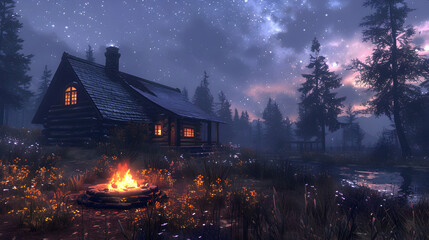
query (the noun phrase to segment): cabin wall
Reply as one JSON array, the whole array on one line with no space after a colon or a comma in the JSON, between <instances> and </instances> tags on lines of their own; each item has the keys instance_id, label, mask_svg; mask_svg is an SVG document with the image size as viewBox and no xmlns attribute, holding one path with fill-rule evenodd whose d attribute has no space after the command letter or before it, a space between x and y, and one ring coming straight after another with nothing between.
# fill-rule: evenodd
<instances>
[{"instance_id":1,"label":"cabin wall","mask_svg":"<svg viewBox=\"0 0 429 240\"><path fill-rule=\"evenodd\" d=\"M181 125L180 132L181 142L181 146L192 146L199 145L201 144L201 140L200 123L199 121L191 120L183 120ZM185 137L184 134L184 128L193 128L195 133L194 137Z\"/></svg>"},{"instance_id":2,"label":"cabin wall","mask_svg":"<svg viewBox=\"0 0 429 240\"><path fill-rule=\"evenodd\" d=\"M169 146L169 124L168 118L162 118L164 119L159 119L154 122L151 126L150 128L151 130L149 134L151 134L153 143L159 146ZM155 136L154 133L155 124L161 124L162 130L161 136Z\"/></svg>"},{"instance_id":3,"label":"cabin wall","mask_svg":"<svg viewBox=\"0 0 429 240\"><path fill-rule=\"evenodd\" d=\"M78 83L75 79L74 73L65 66L62 66L62 70L55 75L56 81L52 83L54 84L49 92L47 98L48 105L44 106L48 109L43 119L43 124L44 128L43 133L45 139L48 144L63 145L82 145L92 143L99 140L107 134L107 129L103 126L98 113L89 97L84 90L83 86ZM65 89L72 84L77 90L77 104L73 105L65 105Z\"/></svg>"},{"instance_id":4,"label":"cabin wall","mask_svg":"<svg viewBox=\"0 0 429 240\"><path fill-rule=\"evenodd\" d=\"M196 120L180 119L173 117L163 117L165 118L160 118L155 121L154 122L151 127L152 142L159 146L171 146L171 137L170 131L172 126L179 127L178 131L175 132L179 134L179 138L175 140L175 146L184 146L182 147L191 146L196 146L201 144L201 139L200 122ZM162 124L162 136L155 136L154 134L155 124ZM194 128L194 137L184 137L184 128Z\"/></svg>"}]
</instances>

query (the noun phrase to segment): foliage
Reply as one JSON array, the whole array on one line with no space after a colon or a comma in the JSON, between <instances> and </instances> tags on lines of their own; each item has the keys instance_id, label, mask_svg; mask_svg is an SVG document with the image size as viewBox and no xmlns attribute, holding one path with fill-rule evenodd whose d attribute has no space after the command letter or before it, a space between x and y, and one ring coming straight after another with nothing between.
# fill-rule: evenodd
<instances>
[{"instance_id":1,"label":"foliage","mask_svg":"<svg viewBox=\"0 0 429 240\"><path fill-rule=\"evenodd\" d=\"M308 134L305 128L314 129L309 125L316 125L318 128L317 135L320 139L322 143L322 148L325 152L325 127L328 127L330 131L337 130L340 126L337 117L341 112L342 103L345 99L345 97L337 97L335 93L331 91L338 88L341 86L341 78L334 73L329 71L329 68L325 57L320 55L320 44L316 38L312 42L310 62L307 68L312 70L312 74L303 74L305 81L298 90L301 94L300 111L300 123L298 126L305 137ZM310 132L311 134L315 134L315 132Z\"/></svg>"},{"instance_id":2,"label":"foliage","mask_svg":"<svg viewBox=\"0 0 429 240\"><path fill-rule=\"evenodd\" d=\"M40 147L38 141L41 135L41 130L33 130L14 128L4 126L0 128L0 160L7 161L11 161L18 157L30 160L36 160L42 157L42 152L40 151Z\"/></svg>"},{"instance_id":3,"label":"foliage","mask_svg":"<svg viewBox=\"0 0 429 240\"><path fill-rule=\"evenodd\" d=\"M283 129L283 135L285 140L290 141L294 139L293 128L293 122L288 118L290 117L285 117L287 118L282 121Z\"/></svg>"},{"instance_id":4,"label":"foliage","mask_svg":"<svg viewBox=\"0 0 429 240\"><path fill-rule=\"evenodd\" d=\"M233 134L232 123L232 117L231 104L227 99L223 91L221 91L218 96L219 100L219 108L217 111L217 115L220 119L224 121L225 123L220 126L220 135L222 142L228 142L232 141Z\"/></svg>"},{"instance_id":5,"label":"foliage","mask_svg":"<svg viewBox=\"0 0 429 240\"><path fill-rule=\"evenodd\" d=\"M255 133L252 135L253 139L253 148L257 150L261 150L262 146L261 147L264 135L263 137L263 131L262 124L260 120L259 118L256 123L255 129L253 132Z\"/></svg>"},{"instance_id":6,"label":"foliage","mask_svg":"<svg viewBox=\"0 0 429 240\"><path fill-rule=\"evenodd\" d=\"M36 107L38 107L46 93L49 86L52 75L52 74L51 70L48 70L47 65L45 65L43 73L40 79L41 81L38 90L36 103Z\"/></svg>"},{"instance_id":7,"label":"foliage","mask_svg":"<svg viewBox=\"0 0 429 240\"><path fill-rule=\"evenodd\" d=\"M69 191L73 192L77 192L83 189L83 187L85 180L85 174L77 174L73 176L69 179L68 187Z\"/></svg>"},{"instance_id":8,"label":"foliage","mask_svg":"<svg viewBox=\"0 0 429 240\"><path fill-rule=\"evenodd\" d=\"M359 112L357 111L353 111L352 109L352 105L349 105L346 109L346 122L342 123L343 133L343 149L349 148L359 150L362 146L362 141L364 136L364 132L363 131L360 127L359 123L356 122L356 116L357 116Z\"/></svg>"},{"instance_id":9,"label":"foliage","mask_svg":"<svg viewBox=\"0 0 429 240\"><path fill-rule=\"evenodd\" d=\"M181 93L182 93L182 95L188 102L189 100L189 96L188 91L186 87L184 87Z\"/></svg>"},{"instance_id":10,"label":"foliage","mask_svg":"<svg viewBox=\"0 0 429 240\"><path fill-rule=\"evenodd\" d=\"M232 131L234 135L233 137L234 141L236 144L240 144L242 146L249 146L251 143L252 128L249 121L250 121L248 112L246 111L242 111L240 116L237 109L235 109L234 112L234 117L232 123Z\"/></svg>"},{"instance_id":11,"label":"foliage","mask_svg":"<svg viewBox=\"0 0 429 240\"><path fill-rule=\"evenodd\" d=\"M395 126L402 151L403 158L411 155L411 150L404 131L402 111L409 103L419 97L421 93L419 87L415 83L421 80L429 78L429 64L423 57L419 55L419 47L413 46L412 41L415 34L415 29L411 26L405 26L405 21L408 14L412 11L404 0L391 0L387 1L371 0L366 0L364 6L372 9L373 13L365 17L360 25L365 28L363 32L363 41L370 42L374 45L373 54L363 62L357 59L353 61L352 68L356 70L359 74L359 82L375 93L375 96L369 100L367 104L369 112L379 115L383 114L394 120Z\"/></svg>"},{"instance_id":12,"label":"foliage","mask_svg":"<svg viewBox=\"0 0 429 240\"><path fill-rule=\"evenodd\" d=\"M69 223L73 220L76 211L71 209L68 198L68 193L64 190L66 185L61 170L55 167L55 159L47 156L46 160L41 160L37 162L30 162L25 159L17 158L9 162L0 162L1 189L3 193L1 197L3 203L2 208L14 217L19 225L27 227L34 231L39 230L53 230L67 227Z\"/></svg>"},{"instance_id":13,"label":"foliage","mask_svg":"<svg viewBox=\"0 0 429 240\"><path fill-rule=\"evenodd\" d=\"M285 131L283 123L283 117L276 102L269 98L267 105L263 112L263 117L266 129L264 137L267 148L275 151L281 149L284 143L285 137L284 133Z\"/></svg>"},{"instance_id":14,"label":"foliage","mask_svg":"<svg viewBox=\"0 0 429 240\"><path fill-rule=\"evenodd\" d=\"M18 220L18 224L29 228L33 231L40 230L47 230L45 229L53 230L65 228L72 222L79 210L72 209L68 197L68 192L64 192L60 189L57 189L52 199L45 194L42 194L40 190L36 188L27 188L24 193L23 207L9 211L9 213L15 216Z\"/></svg>"},{"instance_id":15,"label":"foliage","mask_svg":"<svg viewBox=\"0 0 429 240\"><path fill-rule=\"evenodd\" d=\"M384 130L378 140L376 144L375 148L372 153L373 154L373 158L381 162L391 161L396 159L395 157L397 153L396 151L395 142L396 138L396 134L394 130Z\"/></svg>"},{"instance_id":16,"label":"foliage","mask_svg":"<svg viewBox=\"0 0 429 240\"><path fill-rule=\"evenodd\" d=\"M225 151L205 156L191 156L179 152L169 151L160 155L156 152L146 155L142 153L129 160L136 176L142 181L148 184L155 184L167 193L168 199L158 198L146 208L123 211L114 213L106 210L103 214L110 215L124 223L122 227L115 225L105 229L106 238L115 229L128 239L169 239L173 238L208 239L358 239L363 236L373 239L426 239L428 235L429 202L425 200L409 204L405 198L387 196L364 187L343 185L327 174L310 172L296 168L284 159L273 159L251 149ZM98 159L96 166L69 179L64 178L61 169L56 167L55 161L60 158L51 154L35 162L20 158L0 162L0 182L1 186L0 209L3 214L8 213L15 223L35 231L51 231L57 229L71 228L76 230L78 224L84 224L81 206L76 206L73 196L69 191L81 191L88 180L96 178L97 183L110 178L118 163L124 160L119 157L105 155ZM100 210L85 209L89 223L99 217L90 215ZM145 155L154 158L145 162Z\"/></svg>"},{"instance_id":17,"label":"foliage","mask_svg":"<svg viewBox=\"0 0 429 240\"><path fill-rule=\"evenodd\" d=\"M22 28L22 23L20 23L18 14L14 12L15 5L15 1L11 0L5 0L0 2L0 24L1 28L0 35L0 74L1 78L0 85L0 126L3 126L5 106L8 105L15 107L21 107L23 103L32 95L28 88L31 80L31 76L27 75L32 55L25 55L19 52L23 49L23 41L19 36L20 29Z\"/></svg>"},{"instance_id":18,"label":"foliage","mask_svg":"<svg viewBox=\"0 0 429 240\"><path fill-rule=\"evenodd\" d=\"M203 79L200 84L196 89L194 94L193 101L194 104L203 110L209 113L213 113L213 97L211 93L209 88L209 84L208 80L209 76L207 74L205 70Z\"/></svg>"},{"instance_id":19,"label":"foliage","mask_svg":"<svg viewBox=\"0 0 429 240\"><path fill-rule=\"evenodd\" d=\"M176 181L172 176L170 171L166 169L156 169L151 168L147 169L142 169L139 173L144 184L152 184L157 186L162 189L169 188L173 187L174 182Z\"/></svg>"},{"instance_id":20,"label":"foliage","mask_svg":"<svg viewBox=\"0 0 429 240\"><path fill-rule=\"evenodd\" d=\"M91 45L88 45L88 48L85 53L86 53L86 60L90 62L95 62L95 60L93 52L93 47L92 49Z\"/></svg>"},{"instance_id":21,"label":"foliage","mask_svg":"<svg viewBox=\"0 0 429 240\"><path fill-rule=\"evenodd\" d=\"M131 123L124 126L115 128L111 130L111 134L109 136L109 141L105 145L99 147L104 147L105 151L110 155L119 155L125 149L127 153L134 155L135 151L143 149L148 147L149 136L154 135L149 133L152 131L148 124L142 123Z\"/></svg>"},{"instance_id":22,"label":"foliage","mask_svg":"<svg viewBox=\"0 0 429 240\"><path fill-rule=\"evenodd\" d=\"M416 155L419 153L424 156L429 154L429 148L426 146L429 146L429 124L427 124L429 121L429 103L428 96L423 96L411 102L405 107L404 112L404 125L406 132L411 144L416 147L417 152L413 153Z\"/></svg>"}]
</instances>

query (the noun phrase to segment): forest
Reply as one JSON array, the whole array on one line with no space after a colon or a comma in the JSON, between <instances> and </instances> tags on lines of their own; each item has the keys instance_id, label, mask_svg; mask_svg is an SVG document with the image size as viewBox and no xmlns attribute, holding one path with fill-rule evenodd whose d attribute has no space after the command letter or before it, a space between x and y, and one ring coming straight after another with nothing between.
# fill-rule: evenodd
<instances>
[{"instance_id":1,"label":"forest","mask_svg":"<svg viewBox=\"0 0 429 240\"><path fill-rule=\"evenodd\" d=\"M306 64L300 71L300 81L293 90L297 95L296 116L284 114L281 100L270 96L259 101L263 108L259 115L254 109L241 106L227 96L228 89L216 91L219 80L210 71L201 69L198 83L176 82L183 97L203 111L220 119L220 142L205 151L192 152L176 147L161 147L148 143L138 124L131 123L110 129L107 140L93 143L89 146L69 146L47 145L43 140L43 126L32 124L32 119L48 90L55 71L45 65L40 76L31 76L30 69L34 57L45 53L24 54L24 43L33 40L21 38L22 22L14 0L0 0L0 222L0 239L272 239L429 239L429 187L427 179L429 171L429 62L426 49L414 42L420 33L408 22L413 10L405 0L364 0L361 8L369 13L360 20L360 42L371 45L370 55L363 59L354 57L346 67L355 77L355 81L372 96L359 105L347 104L347 97L338 93L345 87L343 75L333 70L324 50L324 38L318 35L306 40ZM90 43L78 52L89 62L95 63L95 50ZM371 131L369 119L385 118L388 124L379 132ZM196 88L192 95L189 90L190 84ZM119 190L122 183L130 184Z\"/></svg>"}]
</instances>

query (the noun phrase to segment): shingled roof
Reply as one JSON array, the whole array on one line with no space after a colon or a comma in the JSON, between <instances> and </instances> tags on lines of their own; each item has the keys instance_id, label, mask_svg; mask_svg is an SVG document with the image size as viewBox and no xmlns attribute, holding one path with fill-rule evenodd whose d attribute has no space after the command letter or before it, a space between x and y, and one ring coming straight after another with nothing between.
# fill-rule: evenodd
<instances>
[{"instance_id":1,"label":"shingled roof","mask_svg":"<svg viewBox=\"0 0 429 240\"><path fill-rule=\"evenodd\" d=\"M113 72L105 69L105 66L87 61L83 59L64 53L63 58L69 62L76 75L93 101L103 118L118 121L150 121L149 117L142 103L136 96L139 96L148 100L161 108L166 110L181 117L202 120L217 122L222 122L218 117L204 111L183 97L180 90L122 72Z\"/></svg>"},{"instance_id":2,"label":"shingled roof","mask_svg":"<svg viewBox=\"0 0 429 240\"><path fill-rule=\"evenodd\" d=\"M82 84L98 110L104 119L107 119L115 121L149 121L149 118L142 107L121 82L114 79L113 75L106 72L103 65L95 64L67 54L64 54L65 58L70 64L76 75Z\"/></svg>"}]
</instances>

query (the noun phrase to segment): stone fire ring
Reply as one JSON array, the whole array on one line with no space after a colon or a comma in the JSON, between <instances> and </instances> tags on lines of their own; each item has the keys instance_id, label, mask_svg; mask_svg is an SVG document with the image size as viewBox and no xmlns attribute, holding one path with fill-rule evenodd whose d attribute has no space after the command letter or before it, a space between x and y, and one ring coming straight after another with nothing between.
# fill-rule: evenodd
<instances>
[{"instance_id":1,"label":"stone fire ring","mask_svg":"<svg viewBox=\"0 0 429 240\"><path fill-rule=\"evenodd\" d=\"M128 209L146 207L150 203L154 201L166 198L166 194L159 190L157 186L144 186L137 188L130 189L130 190L121 192L117 191L108 191L107 184L98 184L88 188L85 194L81 195L77 200L78 203L84 205L88 207L96 208L111 209Z\"/></svg>"}]
</instances>

